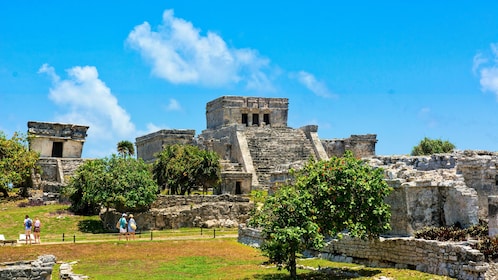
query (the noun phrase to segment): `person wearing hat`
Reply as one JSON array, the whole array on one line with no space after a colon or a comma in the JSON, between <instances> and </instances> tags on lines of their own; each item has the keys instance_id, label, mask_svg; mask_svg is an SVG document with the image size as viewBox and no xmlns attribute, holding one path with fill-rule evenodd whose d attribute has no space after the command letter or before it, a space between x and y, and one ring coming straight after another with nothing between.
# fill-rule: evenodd
<instances>
[{"instance_id":1,"label":"person wearing hat","mask_svg":"<svg viewBox=\"0 0 498 280\"><path fill-rule=\"evenodd\" d=\"M131 214L129 215L128 226L128 236L127 238L135 240L135 234L137 227L136 221L135 220L133 214Z\"/></svg>"},{"instance_id":2,"label":"person wearing hat","mask_svg":"<svg viewBox=\"0 0 498 280\"><path fill-rule=\"evenodd\" d=\"M126 239L128 239L127 232L127 223L126 216L128 216L124 213L123 212L122 216L119 221L119 239L117 240L121 240L121 236L124 235Z\"/></svg>"}]
</instances>

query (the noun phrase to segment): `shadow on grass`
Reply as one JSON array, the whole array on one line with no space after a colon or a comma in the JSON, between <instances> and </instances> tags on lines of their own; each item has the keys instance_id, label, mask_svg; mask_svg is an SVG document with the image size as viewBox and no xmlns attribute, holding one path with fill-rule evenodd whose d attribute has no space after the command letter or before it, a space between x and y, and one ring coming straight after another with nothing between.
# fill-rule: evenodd
<instances>
[{"instance_id":1,"label":"shadow on grass","mask_svg":"<svg viewBox=\"0 0 498 280\"><path fill-rule=\"evenodd\" d=\"M78 222L78 228L81 232L86 233L100 234L101 233L110 233L111 231L104 229L103 225L101 221L93 220L83 220Z\"/></svg>"},{"instance_id":2,"label":"shadow on grass","mask_svg":"<svg viewBox=\"0 0 498 280\"><path fill-rule=\"evenodd\" d=\"M297 279L306 280L340 280L353 279L363 277L372 277L382 272L380 270L372 269L358 269L336 268L328 268L318 272L314 271L312 272L304 273L302 272L297 274ZM289 274L267 274L265 275L254 275L252 279L273 280L288 280L292 279Z\"/></svg>"}]
</instances>

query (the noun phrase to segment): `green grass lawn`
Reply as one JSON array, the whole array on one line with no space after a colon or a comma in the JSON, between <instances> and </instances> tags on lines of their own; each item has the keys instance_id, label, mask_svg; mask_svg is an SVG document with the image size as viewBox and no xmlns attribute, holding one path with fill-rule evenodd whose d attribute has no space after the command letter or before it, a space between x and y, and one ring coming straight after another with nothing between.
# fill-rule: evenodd
<instances>
[{"instance_id":1,"label":"green grass lawn","mask_svg":"<svg viewBox=\"0 0 498 280\"><path fill-rule=\"evenodd\" d=\"M0 249L0 262L35 259L41 254L54 254L59 262L78 261L72 268L77 273L87 275L94 279L289 279L287 271L264 265L266 258L262 256L260 251L237 242L233 236L237 233L235 229L216 229L216 239L212 229L204 229L201 236L201 229L187 229L156 231L143 233L134 241L117 241L117 233L103 233L98 216L80 216L69 213L67 205L56 205L25 207L18 207L18 202L0 203L0 234L4 234L7 239L17 239L19 234L23 232L23 218L27 214L34 218L38 216L43 224L41 245L31 245L5 246ZM298 269L299 279L378 279L381 275L393 279L431 279L438 280L451 278L427 274L411 270L370 268L354 264L338 263L314 259L299 260L299 264L312 267L330 267L330 273L325 276L309 270ZM66 240L62 242L63 232Z\"/></svg>"}]
</instances>

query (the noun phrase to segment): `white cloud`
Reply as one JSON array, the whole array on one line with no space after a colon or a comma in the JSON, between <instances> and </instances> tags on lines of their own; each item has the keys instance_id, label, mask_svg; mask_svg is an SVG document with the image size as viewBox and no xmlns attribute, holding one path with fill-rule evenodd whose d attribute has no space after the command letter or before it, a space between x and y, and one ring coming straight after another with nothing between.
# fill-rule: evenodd
<instances>
[{"instance_id":1,"label":"white cloud","mask_svg":"<svg viewBox=\"0 0 498 280\"><path fill-rule=\"evenodd\" d=\"M269 60L260 56L257 51L250 49L237 49L228 47L223 38L209 30L204 37L198 28L194 27L192 23L180 18L175 17L173 10L166 10L163 14L162 24L154 31L148 22L138 25L129 33L127 41L130 46L138 51L152 66L152 74L176 84L197 84L212 87L218 87L240 83L250 88L255 88L271 89L272 87L265 71L269 66Z\"/></svg>"},{"instance_id":2,"label":"white cloud","mask_svg":"<svg viewBox=\"0 0 498 280\"><path fill-rule=\"evenodd\" d=\"M484 57L482 53L478 53L474 56L473 61L472 72L475 74L477 74L477 70L478 70L480 66L488 62L488 59Z\"/></svg>"},{"instance_id":3,"label":"white cloud","mask_svg":"<svg viewBox=\"0 0 498 280\"><path fill-rule=\"evenodd\" d=\"M182 109L182 108L180 104L176 99L172 98L171 98L165 108L168 111L181 111Z\"/></svg>"},{"instance_id":4,"label":"white cloud","mask_svg":"<svg viewBox=\"0 0 498 280\"><path fill-rule=\"evenodd\" d=\"M488 56L492 56L491 58L487 57L483 57L483 54L479 53L474 57L473 71L479 73L480 79L481 90L485 92L492 92L498 99L498 43L490 44L491 54Z\"/></svg>"},{"instance_id":5,"label":"white cloud","mask_svg":"<svg viewBox=\"0 0 498 280\"><path fill-rule=\"evenodd\" d=\"M166 127L162 127L152 123L148 123L147 126L147 131L143 134L147 134L151 133L156 132L163 129L167 129Z\"/></svg>"},{"instance_id":6,"label":"white cloud","mask_svg":"<svg viewBox=\"0 0 498 280\"><path fill-rule=\"evenodd\" d=\"M327 98L334 97L334 96L328 89L325 83L317 80L314 75L305 71L298 71L300 72L290 74L291 78L295 78L296 80L302 84L309 90L318 96Z\"/></svg>"},{"instance_id":7,"label":"white cloud","mask_svg":"<svg viewBox=\"0 0 498 280\"><path fill-rule=\"evenodd\" d=\"M62 107L66 112L58 116L56 121L90 126L89 134L92 138L97 139L113 141L113 145L124 138L134 137L136 132L133 124L129 115L118 103L117 99L103 81L99 79L97 69L92 66L77 66L67 70L68 78L63 80L57 75L54 68L46 64L41 66L38 72L48 74L52 80L52 86L49 91L49 98L56 104Z\"/></svg>"}]
</instances>

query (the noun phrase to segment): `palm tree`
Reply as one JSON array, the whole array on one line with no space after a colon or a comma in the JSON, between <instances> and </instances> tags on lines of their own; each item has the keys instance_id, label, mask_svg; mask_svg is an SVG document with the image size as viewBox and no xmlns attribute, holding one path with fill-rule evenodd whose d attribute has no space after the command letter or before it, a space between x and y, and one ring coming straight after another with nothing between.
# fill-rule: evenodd
<instances>
[{"instance_id":1,"label":"palm tree","mask_svg":"<svg viewBox=\"0 0 498 280\"><path fill-rule=\"evenodd\" d=\"M118 142L117 146L117 150L118 154L124 157L127 156L133 156L135 153L134 145L132 142L125 140Z\"/></svg>"}]
</instances>

